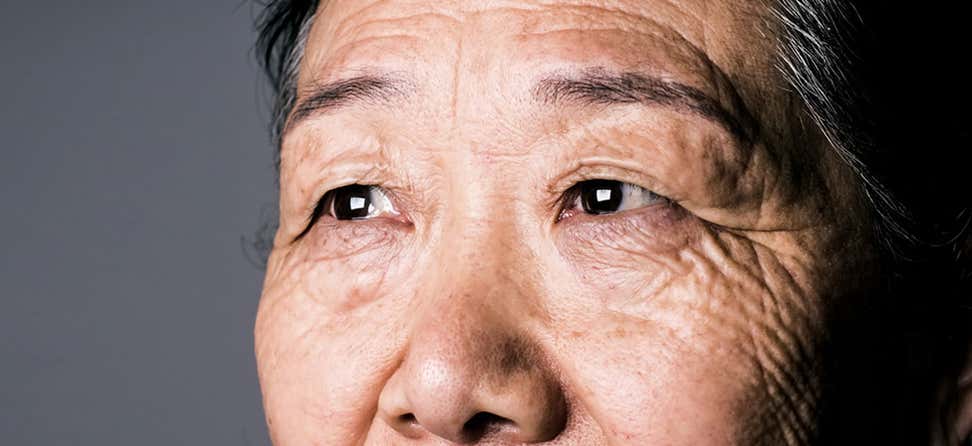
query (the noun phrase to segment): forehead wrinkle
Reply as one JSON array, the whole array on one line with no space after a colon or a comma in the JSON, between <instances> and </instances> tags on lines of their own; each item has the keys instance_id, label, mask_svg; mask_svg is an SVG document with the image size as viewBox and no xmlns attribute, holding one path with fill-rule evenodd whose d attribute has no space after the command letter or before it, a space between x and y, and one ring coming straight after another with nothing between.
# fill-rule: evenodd
<instances>
[{"instance_id":1,"label":"forehead wrinkle","mask_svg":"<svg viewBox=\"0 0 972 446\"><path fill-rule=\"evenodd\" d=\"M645 70L650 73L673 78L719 99L731 111L739 111L734 105L743 103L729 99L738 98L738 94L725 92L726 85L732 86L725 77L720 79L721 68L711 66L712 61L707 54L689 40L686 35L698 38L698 27L693 25L696 19L687 8L668 2L660 2L664 11L660 17L639 15L635 13L645 8L626 7L620 2L614 2L608 7L573 3L568 5L567 19L557 18L553 4L546 2L526 2L525 6L519 7L513 2L490 2L489 6L478 3L472 7L449 5L441 7L437 4L429 7L407 5L404 18L430 16L437 20L439 16L468 23L468 17L495 13L503 17L510 16L511 20L510 33L505 33L509 38L524 34L515 32L537 26L560 28L562 23L576 22L575 16L585 20L587 16L592 16L591 23L619 21L624 25L611 31L623 33L622 39L627 39L634 46L636 34L645 34L639 39L648 39L645 49L647 56L638 61L623 53L615 54L592 52L594 64L576 61L578 66L604 66ZM345 17L365 18L366 13L382 14L380 6L389 2L372 2L362 8L357 8ZM423 50L422 41L434 38L429 30L411 31L398 28L397 33L410 32L409 38L416 40L416 50ZM369 56L386 57L375 51L365 51L365 56L358 56L357 48L349 50L341 49L341 53L354 53L340 62L357 57L363 59ZM402 18L379 18L373 23L391 26ZM682 16L688 18L684 30L672 25L673 19ZM354 30L352 20L338 18L341 27ZM537 65L537 58L519 56L514 52L513 56L527 61L526 65ZM321 55L320 60L328 59L328 64L339 66L331 54ZM747 113L744 109L739 120L747 123ZM610 38L597 45L610 47ZM589 11L605 11L602 15L583 13ZM562 30L586 33L581 29L573 28ZM417 59L410 59L405 63L414 65ZM354 42L346 42L342 46L358 45ZM388 55L393 59L399 59L401 55ZM425 69L421 66L415 66L419 73ZM553 57L547 65L554 65ZM528 14L540 15L539 19Z\"/></svg>"},{"instance_id":2,"label":"forehead wrinkle","mask_svg":"<svg viewBox=\"0 0 972 446\"><path fill-rule=\"evenodd\" d=\"M390 26L394 28L403 28L399 26L404 22L419 22L432 20L445 21L449 25L453 26L461 22L461 17L449 8L441 7L437 2L434 7L427 4L419 5L397 14L387 14L387 10L401 11L395 8L388 8L382 9L378 7L390 2L386 0L379 0L343 16L331 18L337 23L330 32L338 39L344 38L349 35L357 35L367 28L377 26ZM331 1L326 3L322 8L326 8L338 2ZM318 12L326 11L322 9Z\"/></svg>"},{"instance_id":3,"label":"forehead wrinkle","mask_svg":"<svg viewBox=\"0 0 972 446\"><path fill-rule=\"evenodd\" d=\"M387 30L392 29L402 34L400 30L408 29L413 24L426 24L438 22L446 22L438 27L440 29L444 27L454 28L461 23L459 19L445 14L430 12L423 12L413 14L382 18L373 18L360 22L349 23L348 21L342 21L334 33L336 40L344 39L361 40L360 35L370 32L382 35L387 35ZM396 37L400 34L392 34L391 37ZM413 34L412 38L419 38Z\"/></svg>"},{"instance_id":4,"label":"forehead wrinkle","mask_svg":"<svg viewBox=\"0 0 972 446\"><path fill-rule=\"evenodd\" d=\"M524 42L549 35L576 33L581 34L577 45L590 45L590 33L620 33L628 43L639 34L643 40L660 44L644 47L646 57L635 59L631 54L642 54L637 46L628 52L616 50L618 58L606 58L600 53L595 64L646 72L676 79L711 95L740 121L742 126L751 130L752 139L763 139L763 126L776 126L775 121L761 122L767 118L762 105L766 99L762 97L744 97L742 93L765 90L766 82L774 80L764 76L760 70L764 68L772 73L772 60L767 60L763 63L749 57L745 58L745 63L737 63L735 59L726 59L725 49L708 16L722 12L731 17L732 22L723 32L746 33L739 20L740 16L758 21L752 36L743 40L756 44L773 39L763 31L764 19L763 2L732 2L733 7L717 8L706 1L688 4L663 1L653 4L651 11L641 7L621 8L622 2L611 2L609 7L579 4L575 1L567 8L602 10L614 17L621 17L624 27L608 20L589 19L589 15L577 14L578 20L534 20L525 24L515 36ZM740 76L727 70L745 67L754 69L755 83L749 81L750 74ZM688 71L684 79L677 75L683 71ZM575 53L566 53L567 58L576 58ZM652 54L661 51L666 54Z\"/></svg>"},{"instance_id":5,"label":"forehead wrinkle","mask_svg":"<svg viewBox=\"0 0 972 446\"><path fill-rule=\"evenodd\" d=\"M388 59L393 63L400 55L395 54L384 57L375 57L370 55L368 48L380 46L385 42L392 42L399 46L407 42L410 47L418 47L422 39L416 36L399 32L394 34L361 37L344 42L337 43L332 39L328 39L327 43L330 47L318 48L309 43L298 76L298 89L304 89L313 84L322 84L342 77L346 78L376 73L383 71L398 71L396 70L382 70L377 68L385 64L383 59ZM360 53L369 54L369 57L361 57Z\"/></svg>"},{"instance_id":6,"label":"forehead wrinkle","mask_svg":"<svg viewBox=\"0 0 972 446\"><path fill-rule=\"evenodd\" d=\"M679 15L689 17L698 22L697 17L676 6L672 6L673 12L658 8L659 4L654 4L651 10L647 11L642 8L626 8L618 6L604 6L589 4L575 3L569 4L557 3L554 8L546 7L536 8L543 16L525 21L520 32L524 34L538 34L565 29L584 30L596 30L608 25L612 29L622 31L633 31L637 28L644 30L644 24L651 24L653 32L659 29L672 29L671 22L676 21L675 16ZM655 2L671 5L670 2ZM684 35L685 31L678 33Z\"/></svg>"},{"instance_id":7,"label":"forehead wrinkle","mask_svg":"<svg viewBox=\"0 0 972 446\"><path fill-rule=\"evenodd\" d=\"M614 23L592 26L581 24L551 24L547 21L538 21L534 24L528 25L512 36L520 42L543 49L541 54L559 50L543 40L550 36L557 43L572 43L569 50L563 55L566 60L582 66L604 66L620 71L641 71L658 77L676 80L701 92L713 94L729 111L741 114L740 120L751 121L750 113L746 110L736 87L727 73L705 50L705 36L708 32L694 32L690 34L702 34L700 43L692 42L687 31L650 17L638 16L639 26L620 27Z\"/></svg>"},{"instance_id":8,"label":"forehead wrinkle","mask_svg":"<svg viewBox=\"0 0 972 446\"><path fill-rule=\"evenodd\" d=\"M309 77L318 82L341 76L350 67L379 65L381 61L413 61L418 54L430 46L431 40L442 35L441 31L455 28L456 19L443 8L429 7L413 7L404 11L398 7L388 7L390 2L386 0L371 2L362 7L355 8L360 2L341 2L332 0L321 3L312 26L304 59L298 77L303 85ZM429 29L436 29L437 33L428 33ZM394 51L388 50L385 45L393 47Z\"/></svg>"}]
</instances>

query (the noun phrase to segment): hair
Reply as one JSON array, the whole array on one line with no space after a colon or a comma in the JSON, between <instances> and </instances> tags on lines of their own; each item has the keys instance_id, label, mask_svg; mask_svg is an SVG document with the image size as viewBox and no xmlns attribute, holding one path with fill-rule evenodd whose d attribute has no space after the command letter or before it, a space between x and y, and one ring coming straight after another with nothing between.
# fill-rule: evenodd
<instances>
[{"instance_id":1,"label":"hair","mask_svg":"<svg viewBox=\"0 0 972 446\"><path fill-rule=\"evenodd\" d=\"M969 343L972 314L969 261L971 212L967 190L956 149L968 149L967 112L943 125L943 105L929 101L924 88L902 89L902 85L913 85L918 72L902 73L902 58L894 52L914 41L894 41L901 23L915 23L916 8L902 8L894 18L886 2L867 3L860 0L774 0L771 9L778 31L776 67L836 154L856 176L873 219L873 232L882 250L897 296L892 324L904 325L898 335L907 348L923 350L921 357L910 356L907 379L917 383L908 404L930 408L935 382L958 373ZM274 91L270 133L278 168L282 131L296 100L298 71L308 35L321 2L314 0L270 0L257 19L256 53ZM912 180L922 174L937 181L920 184ZM910 108L925 113L930 109L940 113L921 117ZM929 284L938 284L939 293L929 293ZM942 160L951 165L942 174ZM958 85L967 83L955 75Z\"/></svg>"},{"instance_id":2,"label":"hair","mask_svg":"<svg viewBox=\"0 0 972 446\"><path fill-rule=\"evenodd\" d=\"M969 201L962 165L968 146L967 113L956 112L945 100L923 88L932 81L948 85L948 68L940 62L948 57L910 60L900 56L909 46L926 53L947 47L952 37L929 27L949 28L935 8L927 8L935 20L925 21L920 7L896 9L884 2L833 0L777 0L774 12L780 27L778 67L840 159L855 172L872 214L876 237L883 249L889 289L879 325L886 344L896 344L898 351L887 353L891 372L885 378L865 377L891 390L901 407L898 416L906 426L921 417L943 419L938 407L942 382L955 382L968 353L972 320L972 291L970 286ZM931 433L900 427L902 445L929 443L929 434L940 442L949 428L933 424ZM921 68L919 73L904 69L906 63ZM915 34L899 31L906 23ZM953 76L955 85L968 82Z\"/></svg>"},{"instance_id":3,"label":"hair","mask_svg":"<svg viewBox=\"0 0 972 446\"><path fill-rule=\"evenodd\" d=\"M275 95L271 109L270 131L272 144L276 148L274 157L275 165L279 168L279 148L286 120L295 105L297 90L298 73L310 29L319 4L318 0L271 0L257 19L258 36L255 48L258 60L263 68Z\"/></svg>"}]
</instances>

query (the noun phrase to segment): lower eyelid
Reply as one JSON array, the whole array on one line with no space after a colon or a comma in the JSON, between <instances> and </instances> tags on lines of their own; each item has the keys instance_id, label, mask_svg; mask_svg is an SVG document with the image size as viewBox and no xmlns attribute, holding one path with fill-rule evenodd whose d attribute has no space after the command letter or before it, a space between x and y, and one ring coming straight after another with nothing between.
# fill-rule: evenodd
<instances>
[{"instance_id":1,"label":"lower eyelid","mask_svg":"<svg viewBox=\"0 0 972 446\"><path fill-rule=\"evenodd\" d=\"M607 247L616 246L619 242L626 243L643 244L645 249L658 243L670 244L674 240L686 237L691 231L692 223L691 214L668 200L640 208L602 215L590 215L582 213L559 223L563 235L567 240L574 239L573 243L584 241Z\"/></svg>"},{"instance_id":2,"label":"lower eyelid","mask_svg":"<svg viewBox=\"0 0 972 446\"><path fill-rule=\"evenodd\" d=\"M384 247L398 240L404 235L410 232L412 224L406 222L381 217L372 219L354 221L350 220L339 220L328 216L326 220L322 220L310 230L305 238L305 242L311 251L319 251L327 258L337 258L350 256L363 252Z\"/></svg>"}]
</instances>

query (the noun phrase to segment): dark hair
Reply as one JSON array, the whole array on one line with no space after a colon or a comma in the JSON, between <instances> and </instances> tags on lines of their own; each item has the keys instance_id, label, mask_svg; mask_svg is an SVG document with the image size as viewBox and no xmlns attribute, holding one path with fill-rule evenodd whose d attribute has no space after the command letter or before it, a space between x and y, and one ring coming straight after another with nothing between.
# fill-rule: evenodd
<instances>
[{"instance_id":1,"label":"dark hair","mask_svg":"<svg viewBox=\"0 0 972 446\"><path fill-rule=\"evenodd\" d=\"M265 5L264 9L257 19L258 36L255 48L258 60L265 72L275 95L271 110L271 139L275 148L279 149L281 134L287 118L295 104L298 71L306 38L319 3L317 0L272 0ZM275 164L279 166L279 151L275 150Z\"/></svg>"},{"instance_id":2,"label":"dark hair","mask_svg":"<svg viewBox=\"0 0 972 446\"><path fill-rule=\"evenodd\" d=\"M972 272L969 267L972 188L968 188L969 152L968 111L950 104L970 102L964 69L943 65L960 51L962 14L954 14L951 23L942 11L876 2L837 0L776 0L772 11L779 28L777 67L840 159L856 173L873 217L875 238L883 249L890 290L885 310L875 313L886 319L873 326L890 331L879 333L905 350L904 367L900 350L888 355L902 371L884 378L889 382L900 378L893 393L907 393L901 417L927 417L942 378L956 377L968 349L972 324ZM302 0L270 0L257 20L257 54L275 93L271 122L272 143L279 149L281 132L296 97L296 78L306 37L320 1ZM918 441L924 430L900 441ZM900 33L901 26L908 26L913 33ZM910 50L905 59L899 53Z\"/></svg>"}]
</instances>

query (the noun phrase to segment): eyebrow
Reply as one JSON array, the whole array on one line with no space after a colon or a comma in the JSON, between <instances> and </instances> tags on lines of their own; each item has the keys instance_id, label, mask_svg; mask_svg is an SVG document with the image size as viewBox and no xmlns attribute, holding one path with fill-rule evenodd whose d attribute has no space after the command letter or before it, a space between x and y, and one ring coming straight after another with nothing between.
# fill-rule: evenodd
<instances>
[{"instance_id":1,"label":"eyebrow","mask_svg":"<svg viewBox=\"0 0 972 446\"><path fill-rule=\"evenodd\" d=\"M753 122L738 99L738 95L733 96L738 100L734 105L743 110L745 120L739 118L714 99L699 89L677 82L636 72L609 73L599 69L593 69L565 75L554 75L542 78L533 89L534 99L545 104L605 105L628 104L633 103L651 106L659 105L698 115L721 126L739 140L748 142L752 140Z\"/></svg>"},{"instance_id":2,"label":"eyebrow","mask_svg":"<svg viewBox=\"0 0 972 446\"><path fill-rule=\"evenodd\" d=\"M360 103L387 103L407 93L404 83L401 79L394 78L389 75L362 75L321 84L313 85L299 102L295 106L284 128L284 132L312 116L336 110L336 109Z\"/></svg>"},{"instance_id":3,"label":"eyebrow","mask_svg":"<svg viewBox=\"0 0 972 446\"><path fill-rule=\"evenodd\" d=\"M651 106L664 106L695 114L720 125L736 138L745 142L751 142L754 131L754 122L741 103L737 94L733 91L734 105L743 111L743 117L739 118L714 99L698 89L685 84L638 72L610 72L596 68L565 74L550 75L540 79L532 89L534 100L547 105L611 105L636 103ZM347 78L312 86L294 108L284 127L284 132L311 116L362 103L386 104L406 96L409 92L405 81L387 74L373 75L369 74Z\"/></svg>"}]
</instances>

